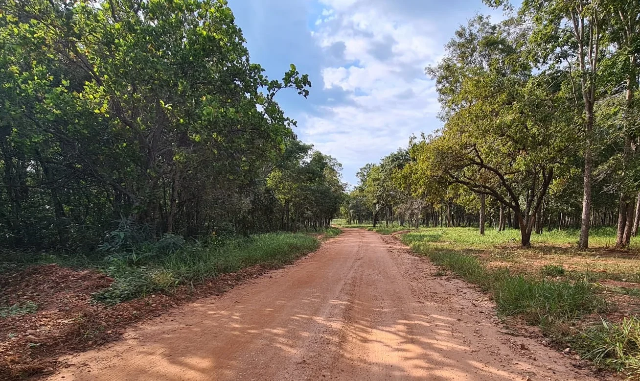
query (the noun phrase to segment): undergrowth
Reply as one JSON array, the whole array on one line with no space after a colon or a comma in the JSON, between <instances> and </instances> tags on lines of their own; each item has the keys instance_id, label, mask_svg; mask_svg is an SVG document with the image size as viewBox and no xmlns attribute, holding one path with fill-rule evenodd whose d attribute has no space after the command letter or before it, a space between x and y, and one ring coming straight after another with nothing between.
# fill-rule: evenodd
<instances>
[{"instance_id":1,"label":"undergrowth","mask_svg":"<svg viewBox=\"0 0 640 381\"><path fill-rule=\"evenodd\" d=\"M325 237L330 238L335 237L341 234L342 232L342 230L338 228L332 227L330 227L323 230L323 233Z\"/></svg>"},{"instance_id":2,"label":"undergrowth","mask_svg":"<svg viewBox=\"0 0 640 381\"><path fill-rule=\"evenodd\" d=\"M168 290L180 284L196 283L219 275L238 271L244 268L260 264L268 268L275 268L292 262L299 257L316 249L319 244L317 239L308 234L276 233L269 233L243 238L230 238L222 240L216 240L206 244L198 242L178 245L161 244L167 250L134 250L122 253L116 253L107 257L103 269L107 274L115 279L111 287L94 294L94 299L107 304L114 304L151 293ZM329 234L338 234L332 230Z\"/></svg>"}]
</instances>

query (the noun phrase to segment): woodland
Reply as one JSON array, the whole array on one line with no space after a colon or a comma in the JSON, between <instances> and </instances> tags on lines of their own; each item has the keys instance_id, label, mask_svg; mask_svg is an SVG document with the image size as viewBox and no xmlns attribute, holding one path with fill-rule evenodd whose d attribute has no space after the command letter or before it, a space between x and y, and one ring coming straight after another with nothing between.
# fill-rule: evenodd
<instances>
[{"instance_id":1,"label":"woodland","mask_svg":"<svg viewBox=\"0 0 640 381\"><path fill-rule=\"evenodd\" d=\"M616 227L615 247L626 249L637 232L640 218L640 181L639 154L640 102L637 95L640 69L640 3L632 0L524 0L517 9L505 1L493 0L484 3L504 10L507 17L503 21L493 22L490 17L479 15L458 29L446 47L444 59L426 69L426 74L435 81L441 106L442 128L433 134L411 137L408 147L386 156L377 164L368 164L358 172L359 183L343 206L342 214L351 223L387 221L414 226L479 226L483 235L486 224L499 230L509 228L520 229L521 246L530 247L532 233L542 233L543 229L579 229L578 248L589 248L589 234L592 227Z\"/></svg>"},{"instance_id":2,"label":"woodland","mask_svg":"<svg viewBox=\"0 0 640 381\"><path fill-rule=\"evenodd\" d=\"M251 62L244 38L226 2L210 0L148 1L126 0L77 1L47 0L2 0L0 10L0 248L31 251L94 252L101 248L114 250L166 238L171 242L225 236L240 236L277 231L317 230L327 227L342 202L344 187L340 179L341 166L337 161L298 140L294 131L296 122L286 116L275 99L278 91L294 91L306 98L312 83L292 65L280 80L268 79L261 65Z\"/></svg>"}]
</instances>

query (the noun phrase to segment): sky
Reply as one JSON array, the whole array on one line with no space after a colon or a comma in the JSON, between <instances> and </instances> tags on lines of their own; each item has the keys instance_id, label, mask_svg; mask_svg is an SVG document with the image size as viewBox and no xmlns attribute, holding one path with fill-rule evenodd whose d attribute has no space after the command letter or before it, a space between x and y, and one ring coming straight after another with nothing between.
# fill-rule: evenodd
<instances>
[{"instance_id":1,"label":"sky","mask_svg":"<svg viewBox=\"0 0 640 381\"><path fill-rule=\"evenodd\" d=\"M293 62L300 72L309 75L312 86L307 100L292 91L279 93L277 100L287 115L299 122L295 132L302 142L313 144L314 148L337 159L343 166L343 180L352 185L357 185L356 172L367 163L378 163L382 157L407 146L410 136L433 132L443 125L438 118L439 106L435 84L424 72L425 67L436 64L444 54L444 46L453 36L455 30L477 14L490 14L499 19L502 11L489 9L477 0L228 0L246 40L252 62L261 64L269 77L280 79Z\"/></svg>"}]
</instances>

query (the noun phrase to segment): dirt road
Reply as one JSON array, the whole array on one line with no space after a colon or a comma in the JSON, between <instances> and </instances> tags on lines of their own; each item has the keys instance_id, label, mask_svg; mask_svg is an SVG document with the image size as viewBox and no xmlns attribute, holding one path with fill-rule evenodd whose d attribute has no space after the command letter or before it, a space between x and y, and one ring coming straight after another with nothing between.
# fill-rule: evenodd
<instances>
[{"instance_id":1,"label":"dirt road","mask_svg":"<svg viewBox=\"0 0 640 381\"><path fill-rule=\"evenodd\" d=\"M347 230L341 236L324 244L320 250L290 266L244 284L219 297L205 299L130 330L123 340L104 348L65 359L71 364L50 379L57 380L384 380L593 380L587 372L573 367L569 358L532 340L503 333L490 303L483 295L457 280L434 276L436 269L425 259L412 256L392 238L361 230Z\"/></svg>"}]
</instances>

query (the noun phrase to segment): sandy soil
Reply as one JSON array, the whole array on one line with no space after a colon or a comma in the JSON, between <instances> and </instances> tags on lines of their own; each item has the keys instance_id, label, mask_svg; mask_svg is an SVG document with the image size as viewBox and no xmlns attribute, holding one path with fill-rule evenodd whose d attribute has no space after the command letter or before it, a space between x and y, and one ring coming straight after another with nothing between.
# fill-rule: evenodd
<instances>
[{"instance_id":1,"label":"sandy soil","mask_svg":"<svg viewBox=\"0 0 640 381\"><path fill-rule=\"evenodd\" d=\"M393 238L362 230L348 229L341 236L324 244L321 249L290 266L250 281L221 296L201 300L129 330L123 340L99 349L63 359L70 364L49 379L56 380L318 380L326 379L360 380L596 380L587 370L574 367L571 358L540 344L533 339L509 335L498 322L491 302L482 294L458 280L434 276L437 270L427 260L413 256Z\"/></svg>"}]
</instances>

